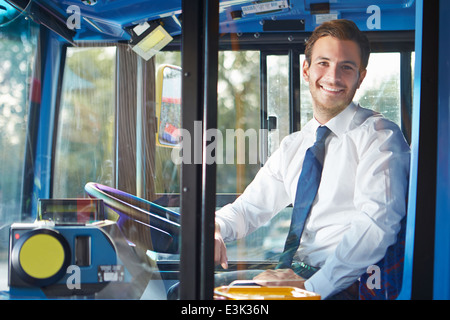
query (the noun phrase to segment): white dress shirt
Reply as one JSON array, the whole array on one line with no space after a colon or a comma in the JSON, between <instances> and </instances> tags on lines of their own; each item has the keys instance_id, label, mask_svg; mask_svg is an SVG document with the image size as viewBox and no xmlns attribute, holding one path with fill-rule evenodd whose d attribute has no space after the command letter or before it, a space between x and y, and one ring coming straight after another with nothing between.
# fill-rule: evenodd
<instances>
[{"instance_id":1,"label":"white dress shirt","mask_svg":"<svg viewBox=\"0 0 450 320\"><path fill-rule=\"evenodd\" d=\"M351 103L346 109L325 124L332 132L326 139L326 149L321 182L303 233L299 249L294 259L321 269L305 282L305 289L318 293L324 298L345 289L359 278L369 266L376 263L383 257L388 246L395 242L397 233L400 227L399 223L406 211L406 198L409 173L410 150L401 131L397 125L375 112ZM303 129L284 138L279 147L271 156L239 198L233 203L225 206L216 212L216 220L220 227L224 240L229 241L242 238L267 222L282 209L294 202L298 182L306 150L315 142L315 131L320 124L313 118Z\"/></svg>"}]
</instances>

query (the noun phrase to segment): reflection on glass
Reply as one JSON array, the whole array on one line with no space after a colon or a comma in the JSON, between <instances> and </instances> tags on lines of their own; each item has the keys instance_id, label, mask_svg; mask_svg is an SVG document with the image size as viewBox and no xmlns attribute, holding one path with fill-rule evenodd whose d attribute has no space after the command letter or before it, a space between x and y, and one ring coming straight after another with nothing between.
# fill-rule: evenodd
<instances>
[{"instance_id":1,"label":"reflection on glass","mask_svg":"<svg viewBox=\"0 0 450 320\"><path fill-rule=\"evenodd\" d=\"M217 163L217 192L221 194L226 193L230 194L241 193L259 169L259 162L250 163L249 159L254 159L253 152L258 153L258 143L250 146L250 138L256 137L259 141L260 118L259 63L259 51L224 51L219 53L218 96L218 131L222 132L223 142L223 163ZM171 157L172 149L156 146L156 192L166 194L179 193L179 165L174 164ZM173 91L162 94L169 98L161 103L171 104L169 108L162 109L161 118L171 118L168 128L163 120L160 124L160 134L164 134L164 128L174 133L180 122L181 112L178 102L171 97L178 94L172 86L167 87ZM156 55L156 69L164 65L181 66L180 52L162 52ZM247 134L244 143L240 143L237 138L239 130ZM242 153L245 157L244 163L239 163L238 158ZM179 82L179 78L173 78L174 85ZM226 158L230 153L233 158ZM231 143L227 144L227 137Z\"/></svg>"},{"instance_id":2,"label":"reflection on glass","mask_svg":"<svg viewBox=\"0 0 450 320\"><path fill-rule=\"evenodd\" d=\"M240 112L245 112L245 118L243 114L239 119L248 128L259 130L260 109L259 94L259 76L250 71L259 71L259 64L256 64L259 59L258 53L228 52L223 55L221 66L223 74L222 78L219 77L219 103L219 119L219 123L234 129L233 117L226 123L225 116L234 112L238 116ZM281 251L277 247L282 247L287 233L285 221L290 221L291 208L288 208L268 223L243 239L227 244L227 254L230 261L259 261L276 260ZM269 133L270 151L274 151L278 146L280 140L289 133L289 118L288 61L287 56L270 55L267 61L268 82L267 91L268 102L267 107L268 116L277 116L278 130ZM225 166L218 166L217 179L217 185L218 193L226 187L233 188L232 176ZM259 169L260 165L254 166L246 165L245 188ZM241 101L248 101L242 111L239 110ZM247 81L244 86L238 81L244 77ZM238 184L236 188L237 192L243 191ZM236 75L235 81L231 75ZM241 70L245 70L245 76Z\"/></svg>"},{"instance_id":3,"label":"reflection on glass","mask_svg":"<svg viewBox=\"0 0 450 320\"><path fill-rule=\"evenodd\" d=\"M179 200L178 196L180 187L180 165L175 164L171 157L173 149L165 146L161 143L157 143L155 151L155 165L156 167L154 175L155 189L156 194L165 199L163 204L175 210L179 210ZM165 102L167 108L161 108L161 113L160 118L164 114L166 119L170 118L169 123L174 127L181 128L181 106L179 102L181 102L181 79L176 77L171 77L170 84L161 95L171 97L169 96L177 97L177 103L173 104L168 104L171 100L175 103L175 99L167 99ZM171 69L166 71L175 74L180 72L175 70L181 66L181 52L159 52L155 57L155 69L160 70L166 65L174 66L175 69ZM164 132L165 122L162 118L160 124L159 133ZM171 134L176 133L172 128L168 128ZM179 86L177 88L172 86Z\"/></svg>"},{"instance_id":4,"label":"reflection on glass","mask_svg":"<svg viewBox=\"0 0 450 320\"><path fill-rule=\"evenodd\" d=\"M13 6L11 4L4 0L0 0L0 27L6 26L11 23L16 19L23 19L23 15L22 11L26 10L30 2L29 0L21 1L20 7L19 5Z\"/></svg>"},{"instance_id":5,"label":"reflection on glass","mask_svg":"<svg viewBox=\"0 0 450 320\"><path fill-rule=\"evenodd\" d=\"M102 238L96 237L96 231L83 231L86 226L77 226L85 236L75 240L81 250L77 260L82 264L88 263L86 250L91 253L93 267L96 271L96 277L92 288L96 289L96 282L106 282L106 286L87 298L128 299L166 299L166 293L157 262L158 250L169 246L170 230L164 229L164 223L173 226L165 216L161 218L151 203L123 190L114 189L115 183L115 149L118 145L115 130L116 123L130 119L116 119L116 83L115 79L117 47L81 47L68 48L63 81L56 138L53 185L53 198L79 198L88 196L103 200L106 205L104 214L108 219L94 224L104 230L113 246L106 244ZM125 125L118 134L126 137L124 149L128 150L136 140L133 130ZM135 76L134 69L128 65L123 68L122 80ZM91 281L86 274L81 286ZM129 108L129 104L123 104L118 108ZM126 90L134 90L131 85ZM145 156L155 156L150 152ZM155 228L154 223L160 223ZM71 202L65 201L66 206ZM100 255L99 248L103 249ZM130 75L126 74L130 70Z\"/></svg>"}]
</instances>

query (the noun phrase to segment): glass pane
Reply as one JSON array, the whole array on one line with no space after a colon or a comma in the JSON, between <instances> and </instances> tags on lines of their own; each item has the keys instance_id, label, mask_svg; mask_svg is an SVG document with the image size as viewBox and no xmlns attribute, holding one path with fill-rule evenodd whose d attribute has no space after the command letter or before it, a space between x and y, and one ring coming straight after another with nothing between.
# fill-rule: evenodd
<instances>
[{"instance_id":1,"label":"glass pane","mask_svg":"<svg viewBox=\"0 0 450 320\"><path fill-rule=\"evenodd\" d=\"M258 150L260 122L259 57L259 51L225 51L219 53L218 96L218 130L222 133L223 141L223 158L217 160L217 193L241 193L245 188L259 169L259 155Z\"/></svg>"},{"instance_id":2,"label":"glass pane","mask_svg":"<svg viewBox=\"0 0 450 320\"><path fill-rule=\"evenodd\" d=\"M7 285L7 268L9 227L11 223L21 221L21 201L22 183L25 149L27 138L26 134L28 117L30 107L29 104L31 84L38 85L37 80L33 78L33 70L37 45L37 30L34 24L22 18L18 18L7 25L0 27L0 148L0 241L0 290L4 290Z\"/></svg>"},{"instance_id":3,"label":"glass pane","mask_svg":"<svg viewBox=\"0 0 450 320\"><path fill-rule=\"evenodd\" d=\"M63 81L61 104L59 114L55 160L53 188L53 198L85 197L84 187L87 182L93 181L106 185L113 186L114 180L114 156L115 82L114 78L116 47L100 47L98 48L68 48Z\"/></svg>"},{"instance_id":4,"label":"glass pane","mask_svg":"<svg viewBox=\"0 0 450 320\"><path fill-rule=\"evenodd\" d=\"M156 145L155 162L156 167L155 174L155 191L158 196L167 198L165 204L177 210L179 209L179 201L176 200L176 197L171 197L171 195L178 195L180 190L180 165L172 160L172 153L177 151L173 148L158 144ZM167 65L179 67L181 66L181 52L161 52L155 55L155 69L157 73L163 65ZM173 118L181 119L181 110L179 109L169 108L171 109L166 111L172 113L177 111L177 115L173 115ZM180 91L181 87L173 90Z\"/></svg>"},{"instance_id":5,"label":"glass pane","mask_svg":"<svg viewBox=\"0 0 450 320\"><path fill-rule=\"evenodd\" d=\"M300 72L300 78L301 82L300 89L300 95L301 93L300 102L301 106L300 107L300 128L303 128L309 120L311 120L313 116L313 112L312 99L309 90L309 84L303 79L302 72ZM300 55L300 68L304 69L303 68L303 64L305 60L305 55Z\"/></svg>"},{"instance_id":6,"label":"glass pane","mask_svg":"<svg viewBox=\"0 0 450 320\"><path fill-rule=\"evenodd\" d=\"M290 113L289 110L289 57L286 55L271 55L267 57L267 109L268 117L275 117L277 124L276 130L270 130L268 137L268 156L277 149L282 139L290 133L289 118Z\"/></svg>"},{"instance_id":7,"label":"glass pane","mask_svg":"<svg viewBox=\"0 0 450 320\"><path fill-rule=\"evenodd\" d=\"M243 239L227 244L227 254L230 261L276 261L281 252L289 226L291 212L292 208L287 208L271 220L265 225ZM277 129L268 133L268 156L277 149L283 137L289 134L289 59L287 55L269 55L267 58L267 111L268 117L276 117L277 125Z\"/></svg>"},{"instance_id":8,"label":"glass pane","mask_svg":"<svg viewBox=\"0 0 450 320\"><path fill-rule=\"evenodd\" d=\"M379 112L384 116L394 122L401 127L400 90L400 53L371 53L369 63L367 69L367 74L360 88L356 93L354 100L359 102L364 107Z\"/></svg>"},{"instance_id":9,"label":"glass pane","mask_svg":"<svg viewBox=\"0 0 450 320\"><path fill-rule=\"evenodd\" d=\"M289 61L287 55L269 55L267 59L267 115L277 117L277 129L268 134L269 154L277 148L281 139L289 133L289 100L288 71ZM284 220L289 219L291 209L287 209L285 213L280 214L265 225L243 239L227 243L227 253L229 261L263 261L276 259L277 242L283 242L285 238L283 234ZM223 127L233 128L234 124L231 119L228 124L220 120L225 113L232 113L234 108L237 115L239 104L233 105L232 99L236 97L236 91L239 98L243 92L252 99L253 103L244 105L247 128L260 129L259 76L248 77L248 83L244 86L245 92L238 86L229 91L220 91L221 85L219 81L219 101L225 101L219 104L219 123L223 123ZM259 54L255 59L255 64L242 69L241 63L235 65L225 59L230 58L225 54L223 63L219 68L233 68L229 73L228 81L232 74L239 75L243 73L239 70L254 70L259 72L259 64L255 65ZM240 189L238 184L235 192L240 193L253 179L260 167L250 165L247 158L245 168L254 169L246 172L245 184ZM227 172L218 166L217 180L218 194L224 185L223 175ZM235 56L237 52L226 53ZM239 53L241 58L246 51ZM255 53L245 53L249 56ZM233 178L229 176L228 181ZM224 76L228 75L224 71Z\"/></svg>"},{"instance_id":10,"label":"glass pane","mask_svg":"<svg viewBox=\"0 0 450 320\"><path fill-rule=\"evenodd\" d=\"M258 158L260 121L259 86L259 52L251 51L236 52L232 51L219 52L218 96L218 129L222 138L222 157L217 158L217 180L221 182L217 186L218 194L229 193L241 193L260 167ZM155 180L157 193L166 195L179 192L179 165L174 162L174 155L179 156L179 149L157 145L156 150L156 167ZM156 70L164 65L181 66L181 54L177 52L162 52L156 55Z\"/></svg>"},{"instance_id":11,"label":"glass pane","mask_svg":"<svg viewBox=\"0 0 450 320\"><path fill-rule=\"evenodd\" d=\"M154 179L156 198L155 202L174 212L180 213L180 196L181 174L181 164L176 161L174 157L179 155L179 150L177 146L171 147L160 143L156 143L154 156L155 166ZM181 85L179 81L174 82L180 88L173 88L173 79L169 79L169 81L165 81L163 87L159 89L157 83L156 90L161 90L161 111L156 113L156 117L163 118L163 114L170 114L169 119L176 120L171 123L177 127L174 129L179 129L179 125L182 117L180 105L171 103L164 103L164 92L169 91L180 93ZM156 82L160 81L157 74L166 66L174 67L173 71L181 68L181 52L177 51L164 51L156 54L155 58ZM179 258L179 254L155 253L154 258L158 261L178 266ZM168 276L169 279L165 280L168 287L177 282L175 277ZM160 121L160 128L162 122Z\"/></svg>"}]
</instances>

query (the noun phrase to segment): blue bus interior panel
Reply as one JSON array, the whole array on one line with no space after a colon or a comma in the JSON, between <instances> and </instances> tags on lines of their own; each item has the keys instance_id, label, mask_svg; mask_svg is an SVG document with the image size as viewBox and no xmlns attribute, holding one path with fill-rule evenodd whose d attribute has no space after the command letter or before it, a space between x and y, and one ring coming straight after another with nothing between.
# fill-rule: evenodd
<instances>
[{"instance_id":1,"label":"blue bus interior panel","mask_svg":"<svg viewBox=\"0 0 450 320\"><path fill-rule=\"evenodd\" d=\"M450 130L449 126L450 120L450 98L449 94L450 82L450 58L448 53L450 52L450 43L448 40L448 31L439 33L439 89L437 136L438 136L437 163L436 202L436 220L435 224L436 228L435 243L434 280L433 299L450 299L450 279L448 271L448 267L450 264L450 238L448 232L450 229L450 195L449 176L450 162L449 158L450 142ZM448 18L450 14L450 1L440 1L439 13L440 15L439 25L440 30L450 30L450 21Z\"/></svg>"},{"instance_id":2,"label":"blue bus interior panel","mask_svg":"<svg viewBox=\"0 0 450 320\"><path fill-rule=\"evenodd\" d=\"M234 34L251 33L255 34L271 32L311 32L318 25L324 21L338 18L343 18L353 20L361 30L372 31L413 30L415 18L415 0L396 1L392 0L379 1L371 0L337 0L333 1L315 0L275 0L271 1L223 0L220 3L220 34L230 33ZM181 8L181 0L152 1L144 0L64 0L60 1L50 0L6 0L20 9L24 9L29 17L51 29L69 42L84 41L131 41L133 36L130 28L145 22L160 24L173 37L181 34L182 15ZM379 17L377 23L373 23L373 17Z\"/></svg>"}]
</instances>

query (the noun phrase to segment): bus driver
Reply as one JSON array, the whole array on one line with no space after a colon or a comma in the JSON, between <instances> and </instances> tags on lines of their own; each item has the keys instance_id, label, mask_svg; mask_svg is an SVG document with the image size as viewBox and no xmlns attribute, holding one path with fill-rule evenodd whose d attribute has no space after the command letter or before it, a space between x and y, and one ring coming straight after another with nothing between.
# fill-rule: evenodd
<instances>
[{"instance_id":1,"label":"bus driver","mask_svg":"<svg viewBox=\"0 0 450 320\"><path fill-rule=\"evenodd\" d=\"M306 45L302 76L308 83L313 102L313 119L308 122L301 131L292 134L285 138L243 193L234 203L225 206L216 212L215 253L215 262L227 269L227 258L225 242L244 237L265 223L289 204L293 204L293 216L286 246L278 267L274 270L267 270L254 277L255 281L275 281L279 285L294 285L319 294L324 299L358 299L356 285L360 276L372 265L382 259L388 247L395 242L401 219L405 216L410 150L399 127L376 112L363 108L352 101L356 91L364 80L370 53L369 41L353 22L346 20L334 20L321 25L313 32Z\"/></svg>"}]
</instances>

